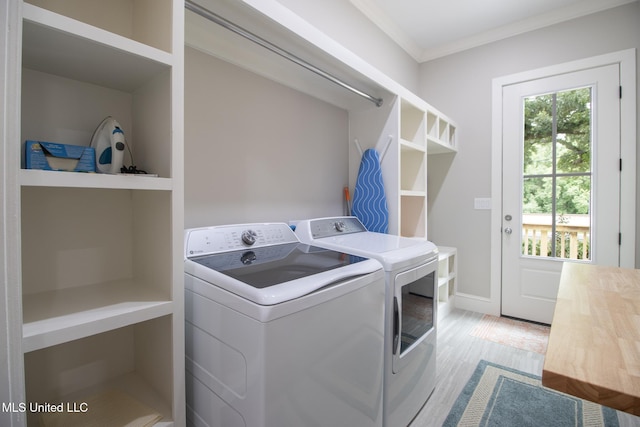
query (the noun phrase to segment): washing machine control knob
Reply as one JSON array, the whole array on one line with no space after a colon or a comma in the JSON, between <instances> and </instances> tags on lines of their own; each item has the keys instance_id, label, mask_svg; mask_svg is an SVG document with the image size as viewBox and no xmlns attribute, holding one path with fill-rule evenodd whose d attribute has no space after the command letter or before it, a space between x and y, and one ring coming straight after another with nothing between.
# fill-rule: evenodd
<instances>
[{"instance_id":1,"label":"washing machine control knob","mask_svg":"<svg viewBox=\"0 0 640 427\"><path fill-rule=\"evenodd\" d=\"M247 245L251 246L252 245L256 242L257 233L253 230L246 230L242 233L241 237L242 241Z\"/></svg>"},{"instance_id":2,"label":"washing machine control knob","mask_svg":"<svg viewBox=\"0 0 640 427\"><path fill-rule=\"evenodd\" d=\"M334 223L334 228L335 226L336 231L341 232L345 231L346 227L346 224L342 221L338 221Z\"/></svg>"}]
</instances>

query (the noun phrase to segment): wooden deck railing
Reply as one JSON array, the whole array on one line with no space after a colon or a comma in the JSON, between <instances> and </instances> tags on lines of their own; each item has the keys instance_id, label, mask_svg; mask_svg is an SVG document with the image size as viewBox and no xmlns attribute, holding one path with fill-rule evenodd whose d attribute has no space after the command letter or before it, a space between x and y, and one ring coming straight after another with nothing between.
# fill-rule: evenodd
<instances>
[{"instance_id":1,"label":"wooden deck railing","mask_svg":"<svg viewBox=\"0 0 640 427\"><path fill-rule=\"evenodd\" d=\"M523 254L526 255L544 257L553 257L571 259L590 259L590 227L574 226L558 224L556 227L556 254L551 254L552 247L551 243L552 235L552 229L550 225L530 224L523 224Z\"/></svg>"}]
</instances>

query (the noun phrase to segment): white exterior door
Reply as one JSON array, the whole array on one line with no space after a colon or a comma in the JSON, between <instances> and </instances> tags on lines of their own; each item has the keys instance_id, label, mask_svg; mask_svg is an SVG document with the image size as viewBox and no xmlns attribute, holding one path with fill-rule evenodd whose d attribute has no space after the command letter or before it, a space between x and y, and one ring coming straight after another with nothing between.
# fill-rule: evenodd
<instances>
[{"instance_id":1,"label":"white exterior door","mask_svg":"<svg viewBox=\"0 0 640 427\"><path fill-rule=\"evenodd\" d=\"M503 86L502 155L502 289L501 314L546 323L552 322L562 262L579 262L618 266L620 262L620 169L621 149L620 126L620 78L619 63Z\"/></svg>"}]
</instances>

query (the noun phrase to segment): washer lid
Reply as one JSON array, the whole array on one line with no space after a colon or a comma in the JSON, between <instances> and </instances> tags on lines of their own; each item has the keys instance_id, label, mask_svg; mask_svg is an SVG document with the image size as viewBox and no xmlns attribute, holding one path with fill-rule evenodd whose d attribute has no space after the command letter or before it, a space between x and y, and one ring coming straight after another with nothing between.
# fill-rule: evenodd
<instances>
[{"instance_id":1,"label":"washer lid","mask_svg":"<svg viewBox=\"0 0 640 427\"><path fill-rule=\"evenodd\" d=\"M289 226L283 223L255 223L197 228L185 231L185 272L206 282L261 305L273 305L309 294L329 285L381 270L380 262L346 254L339 251L327 250L301 243Z\"/></svg>"},{"instance_id":2,"label":"washer lid","mask_svg":"<svg viewBox=\"0 0 640 427\"><path fill-rule=\"evenodd\" d=\"M303 278L363 261L366 258L345 255L339 252L310 246L306 244L296 243L229 252L193 258L191 260L208 268L215 270L251 286L260 289Z\"/></svg>"},{"instance_id":3,"label":"washer lid","mask_svg":"<svg viewBox=\"0 0 640 427\"><path fill-rule=\"evenodd\" d=\"M185 260L185 271L210 283L261 305L273 305L306 295L324 287L343 280L374 272L381 269L380 264L373 260L298 243L277 245L194 257Z\"/></svg>"}]
</instances>

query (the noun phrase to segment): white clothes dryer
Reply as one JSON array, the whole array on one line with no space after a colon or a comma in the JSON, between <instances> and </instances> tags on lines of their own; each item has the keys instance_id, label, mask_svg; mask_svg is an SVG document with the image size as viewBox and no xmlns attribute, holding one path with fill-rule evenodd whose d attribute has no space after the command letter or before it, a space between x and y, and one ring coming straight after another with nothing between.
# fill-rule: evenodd
<instances>
[{"instance_id":1,"label":"white clothes dryer","mask_svg":"<svg viewBox=\"0 0 640 427\"><path fill-rule=\"evenodd\" d=\"M296 226L296 233L302 242L330 249L379 260L385 271L386 292L385 305L385 342L383 398L383 425L390 427L407 426L419 412L435 388L436 375L437 284L438 250L429 240L404 237L367 231L363 224L355 217L334 217L299 221Z\"/></svg>"},{"instance_id":2,"label":"white clothes dryer","mask_svg":"<svg viewBox=\"0 0 640 427\"><path fill-rule=\"evenodd\" d=\"M343 426L382 427L382 403L384 324L384 274L379 262L301 243L287 224L271 223L204 227L185 231L185 315L187 420L189 425L219 427Z\"/></svg>"}]
</instances>

